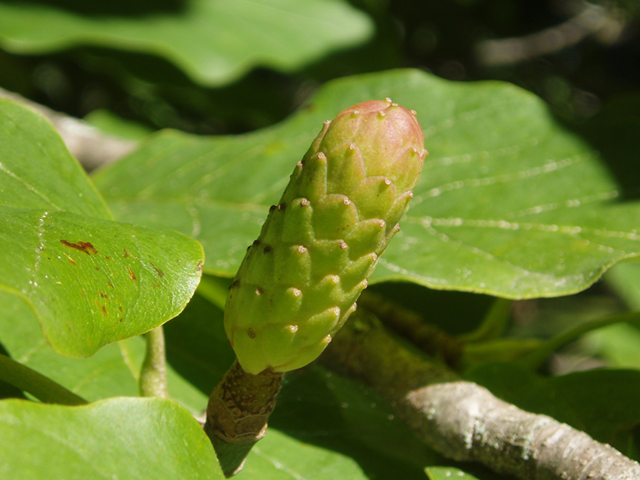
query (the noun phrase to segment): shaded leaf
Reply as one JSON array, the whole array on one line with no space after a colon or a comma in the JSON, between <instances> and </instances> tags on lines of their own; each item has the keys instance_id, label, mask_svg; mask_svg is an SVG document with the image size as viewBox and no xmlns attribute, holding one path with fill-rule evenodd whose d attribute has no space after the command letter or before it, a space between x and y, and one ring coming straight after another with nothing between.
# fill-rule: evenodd
<instances>
[{"instance_id":1,"label":"shaded leaf","mask_svg":"<svg viewBox=\"0 0 640 480\"><path fill-rule=\"evenodd\" d=\"M41 404L19 400L5 400L0 402L0 443L3 453L3 460L0 464L0 477L28 480L41 480L55 478L75 478L178 479L224 479L209 440L189 413L173 402L162 399L117 398L79 407L67 407Z\"/></svg>"},{"instance_id":2,"label":"shaded leaf","mask_svg":"<svg viewBox=\"0 0 640 480\"><path fill-rule=\"evenodd\" d=\"M267 436L254 446L241 472L237 476L238 480L274 480L303 479L332 480L338 478L346 478L356 480L367 480L368 478L353 459L330 450L303 443L276 430L269 429Z\"/></svg>"},{"instance_id":3,"label":"shaded leaf","mask_svg":"<svg viewBox=\"0 0 640 480\"><path fill-rule=\"evenodd\" d=\"M48 122L28 108L11 101L0 100L0 239L0 288L18 295L34 310L48 340L60 352L75 356L89 356L107 343L137 335L158 326L179 313L192 295L201 275L202 249L198 243L176 232L158 232L112 221L110 213L78 164L70 155L59 137Z\"/></svg>"},{"instance_id":4,"label":"shaded leaf","mask_svg":"<svg viewBox=\"0 0 640 480\"><path fill-rule=\"evenodd\" d=\"M389 96L407 108L416 108L430 153L408 214L401 223L402 228L380 261L373 280L405 280L436 288L479 292L514 298L564 295L589 287L612 263L640 254L640 238L634 218L640 217L639 203L614 204L610 201L618 195L617 187L587 145L555 123L541 99L510 85L494 82L467 84L448 82L418 71L393 71L338 80L325 85L308 107L278 126L247 135L233 137L199 138L172 132L158 134L127 158L97 174L94 180L118 218L149 226L174 228L198 239L206 249L206 271L223 276L233 276L244 255L245 248L257 237L270 205L277 202L297 161L301 158L324 121L349 105L366 100Z\"/></svg>"},{"instance_id":5,"label":"shaded leaf","mask_svg":"<svg viewBox=\"0 0 640 480\"><path fill-rule=\"evenodd\" d=\"M25 54L43 54L88 45L148 53L164 57L178 66L197 82L212 86L230 83L255 66L267 66L284 71L292 71L336 49L353 46L366 40L373 32L372 23L366 16L341 0L309 0L302 2L290 0L190 0L167 2L154 4L137 2L141 8L135 9L135 2L111 2L100 5L69 1L62 6L49 2L25 1L0 2L0 45L8 51Z\"/></svg>"}]
</instances>

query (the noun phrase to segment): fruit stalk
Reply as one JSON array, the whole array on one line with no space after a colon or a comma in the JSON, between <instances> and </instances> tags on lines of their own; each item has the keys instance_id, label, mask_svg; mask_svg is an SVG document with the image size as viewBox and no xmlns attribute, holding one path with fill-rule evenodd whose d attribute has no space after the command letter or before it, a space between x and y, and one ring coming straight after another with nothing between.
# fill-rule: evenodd
<instances>
[{"instance_id":1,"label":"fruit stalk","mask_svg":"<svg viewBox=\"0 0 640 480\"><path fill-rule=\"evenodd\" d=\"M276 398L281 386L283 374L268 369L255 376L244 371L237 361L236 361L211 394L207 409L207 416L204 428L206 433L210 438L218 456L222 470L227 478L236 474L242 469L246 456L257 441L264 437L267 429L267 421L276 404Z\"/></svg>"}]
</instances>

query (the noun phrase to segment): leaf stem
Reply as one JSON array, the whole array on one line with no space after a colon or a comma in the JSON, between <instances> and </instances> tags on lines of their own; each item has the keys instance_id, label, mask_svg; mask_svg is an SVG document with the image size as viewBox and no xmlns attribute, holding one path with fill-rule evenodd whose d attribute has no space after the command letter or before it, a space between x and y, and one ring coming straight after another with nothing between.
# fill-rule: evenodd
<instances>
[{"instance_id":1,"label":"leaf stem","mask_svg":"<svg viewBox=\"0 0 640 480\"><path fill-rule=\"evenodd\" d=\"M619 323L626 323L640 327L640 312L627 312L580 325L556 336L543 343L542 346L519 360L519 364L528 368L536 369L540 367L552 353L573 341L582 335L589 332L600 328Z\"/></svg>"},{"instance_id":2,"label":"leaf stem","mask_svg":"<svg viewBox=\"0 0 640 480\"><path fill-rule=\"evenodd\" d=\"M49 378L22 364L5 355L0 354L0 379L24 391L29 393L44 403L49 403L65 405L83 405L89 402Z\"/></svg>"},{"instance_id":3,"label":"leaf stem","mask_svg":"<svg viewBox=\"0 0 640 480\"><path fill-rule=\"evenodd\" d=\"M498 338L503 335L507 328L510 317L511 309L513 301L508 299L496 298L491 307L485 316L482 322L476 330L465 334L460 335L456 338L463 344L482 342Z\"/></svg>"},{"instance_id":4,"label":"leaf stem","mask_svg":"<svg viewBox=\"0 0 640 480\"><path fill-rule=\"evenodd\" d=\"M164 335L162 325L146 333L146 355L142 367L139 382L140 391L142 396L169 398L167 383L166 365L165 344Z\"/></svg>"}]
</instances>

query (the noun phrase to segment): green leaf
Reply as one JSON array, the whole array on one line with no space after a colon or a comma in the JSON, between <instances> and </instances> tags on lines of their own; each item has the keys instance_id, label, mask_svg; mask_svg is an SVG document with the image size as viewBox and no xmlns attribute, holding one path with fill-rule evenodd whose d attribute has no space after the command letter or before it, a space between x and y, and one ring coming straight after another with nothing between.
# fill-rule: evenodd
<instances>
[{"instance_id":1,"label":"green leaf","mask_svg":"<svg viewBox=\"0 0 640 480\"><path fill-rule=\"evenodd\" d=\"M64 143L49 121L26 106L10 100L0 98L0 139L1 143L0 182L0 206L25 209L63 211L81 216L107 220L113 219L103 200L88 180L81 166L69 153Z\"/></svg>"},{"instance_id":2,"label":"green leaf","mask_svg":"<svg viewBox=\"0 0 640 480\"><path fill-rule=\"evenodd\" d=\"M207 437L189 413L173 402L162 399L146 399L118 398L79 407L53 406L17 400L0 401L0 447L3 452L3 460L0 464L0 477L27 480L41 480L55 478L70 478L183 479L223 479L214 451Z\"/></svg>"},{"instance_id":3,"label":"green leaf","mask_svg":"<svg viewBox=\"0 0 640 480\"><path fill-rule=\"evenodd\" d=\"M478 480L477 477L470 475L459 469L451 467L429 467L425 469L425 470L429 479L432 480L448 480L455 479L474 480Z\"/></svg>"},{"instance_id":4,"label":"green leaf","mask_svg":"<svg viewBox=\"0 0 640 480\"><path fill-rule=\"evenodd\" d=\"M161 56L183 69L194 81L211 86L218 86L235 80L253 67L266 66L285 71L293 71L335 50L356 45L366 40L373 32L372 22L362 13L351 7L343 0L216 0L185 0L164 6L152 3L118 2L89 6L84 2L65 2L66 9L55 2L39 2L25 1L0 3L0 46L13 53L42 54L88 45L146 53Z\"/></svg>"},{"instance_id":5,"label":"green leaf","mask_svg":"<svg viewBox=\"0 0 640 480\"><path fill-rule=\"evenodd\" d=\"M141 334L165 322L179 313L193 294L201 275L202 251L198 243L174 231L157 232L127 224L112 222L110 213L78 164L70 155L59 137L48 122L28 108L11 101L0 100L0 226L0 288L19 296L33 309L49 342L62 353L74 356L90 356L107 343Z\"/></svg>"},{"instance_id":6,"label":"green leaf","mask_svg":"<svg viewBox=\"0 0 640 480\"><path fill-rule=\"evenodd\" d=\"M389 96L405 107L416 109L430 153L402 228L381 259L373 281L406 280L439 289L452 289L486 293L513 298L562 295L582 290L594 282L614 262L640 254L640 238L634 218L640 217L640 203L613 204L618 189L589 147L556 123L541 100L514 86L497 82L453 83L416 71L394 71L342 79L328 83L305 109L279 125L251 134L233 137L200 138L167 131L155 136L124 160L97 174L94 179L117 218L148 226L174 228L198 239L206 250L206 271L223 276L233 276L248 246L257 237L270 205L277 201L295 166L324 122L344 108L361 101Z\"/></svg>"}]
</instances>

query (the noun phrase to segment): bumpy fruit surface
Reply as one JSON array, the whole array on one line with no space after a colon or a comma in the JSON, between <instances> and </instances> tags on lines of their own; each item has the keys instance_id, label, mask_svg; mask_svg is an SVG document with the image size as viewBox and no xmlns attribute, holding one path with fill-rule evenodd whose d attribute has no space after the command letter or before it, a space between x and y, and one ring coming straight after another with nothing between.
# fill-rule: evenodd
<instances>
[{"instance_id":1,"label":"bumpy fruit surface","mask_svg":"<svg viewBox=\"0 0 640 480\"><path fill-rule=\"evenodd\" d=\"M301 162L297 164L279 204L272 207L258 239L250 247L230 289L225 312L225 327L228 338L244 370L255 375L268 368L282 372L302 367L316 359L355 308L357 300L391 238L399 229L398 222L406 210L426 155L423 133L414 113L388 100L359 103L341 112L333 121L327 121Z\"/></svg>"}]
</instances>

